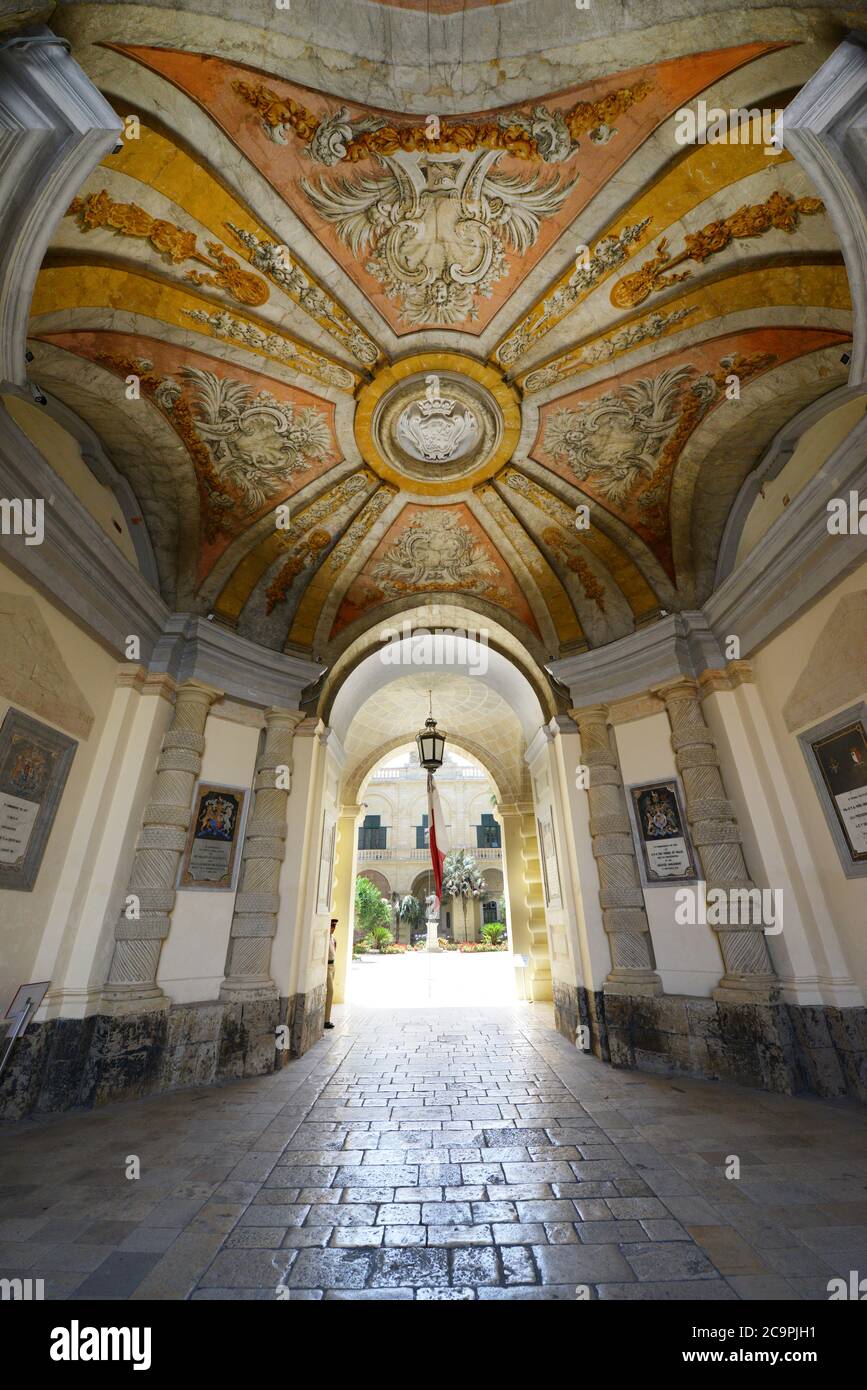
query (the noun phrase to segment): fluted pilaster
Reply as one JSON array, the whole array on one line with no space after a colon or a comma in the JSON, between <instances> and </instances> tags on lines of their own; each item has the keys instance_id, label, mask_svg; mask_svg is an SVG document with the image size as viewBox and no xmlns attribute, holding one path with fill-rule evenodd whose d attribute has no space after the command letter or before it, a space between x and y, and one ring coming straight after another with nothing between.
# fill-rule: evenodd
<instances>
[{"instance_id":1,"label":"fluted pilaster","mask_svg":"<svg viewBox=\"0 0 867 1390\"><path fill-rule=\"evenodd\" d=\"M304 717L301 712L272 708L265 713L265 739L256 767L253 804L247 828L226 964L226 974L220 990L221 999L234 1002L276 998L279 990L270 973L271 946L276 933L279 902L279 882L285 851L287 804L289 796L294 730Z\"/></svg>"},{"instance_id":2,"label":"fluted pilaster","mask_svg":"<svg viewBox=\"0 0 867 1390\"><path fill-rule=\"evenodd\" d=\"M707 891L754 888L744 857L735 812L725 793L714 736L704 720L697 681L685 678L660 686L655 693L664 700L669 717L676 764L684 786L687 814L695 847L701 860ZM735 1002L745 999L759 1002L777 997L777 982L761 923L716 926L725 971L714 996Z\"/></svg>"},{"instance_id":3,"label":"fluted pilaster","mask_svg":"<svg viewBox=\"0 0 867 1390\"><path fill-rule=\"evenodd\" d=\"M609 726L607 705L597 705L570 711L580 730L583 764L589 769L588 792L593 853L600 879L600 900L604 928L607 934L613 967L604 984L604 992L626 994L658 994L662 992L662 983L655 969L655 960L638 869L613 729Z\"/></svg>"}]
</instances>

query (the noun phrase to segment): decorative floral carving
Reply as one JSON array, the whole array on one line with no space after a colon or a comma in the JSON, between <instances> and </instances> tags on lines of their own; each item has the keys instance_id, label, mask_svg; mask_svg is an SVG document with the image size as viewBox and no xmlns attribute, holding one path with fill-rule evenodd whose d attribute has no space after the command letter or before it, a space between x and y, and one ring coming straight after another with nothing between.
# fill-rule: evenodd
<instances>
[{"instance_id":1,"label":"decorative floral carving","mask_svg":"<svg viewBox=\"0 0 867 1390\"><path fill-rule=\"evenodd\" d=\"M317 213L330 224L355 257L371 253L365 268L379 281L409 324L453 324L477 318L476 297L490 297L494 285L508 272L506 248L523 256L536 241L542 220L558 211L576 182L494 172L499 153L487 151L473 158L448 161L415 160L410 166L386 155L381 157L382 172L300 184Z\"/></svg>"},{"instance_id":2,"label":"decorative floral carving","mask_svg":"<svg viewBox=\"0 0 867 1390\"><path fill-rule=\"evenodd\" d=\"M643 378L628 385L619 393L612 392L577 409L560 409L547 423L542 447L559 462L568 464L579 482L592 477L600 493L613 503L622 505L640 477L652 478L664 442L677 423L677 404L682 387L692 374L691 367L682 365L665 369L655 377Z\"/></svg>"},{"instance_id":3,"label":"decorative floral carving","mask_svg":"<svg viewBox=\"0 0 867 1390\"><path fill-rule=\"evenodd\" d=\"M618 233L601 239L594 248L586 266L580 260L568 280L560 283L512 332L498 347L496 357L505 366L509 366L525 353L532 344L572 310L577 303L608 273L626 260L629 248L639 239L650 221L649 217L635 224L627 225Z\"/></svg>"},{"instance_id":4,"label":"decorative floral carving","mask_svg":"<svg viewBox=\"0 0 867 1390\"><path fill-rule=\"evenodd\" d=\"M299 540L292 548L289 556L274 579L266 590L266 611L269 615L278 604L284 602L292 583L299 573L313 565L321 553L330 543L332 539L331 533L323 528L314 528L309 534Z\"/></svg>"},{"instance_id":5,"label":"decorative floral carving","mask_svg":"<svg viewBox=\"0 0 867 1390\"><path fill-rule=\"evenodd\" d=\"M600 362L608 361L644 342L655 340L696 311L697 305L667 314L656 312L644 319L625 326L611 335L597 339L529 373L522 383L526 392L540 391L568 377L580 368L588 368Z\"/></svg>"},{"instance_id":6,"label":"decorative floral carving","mask_svg":"<svg viewBox=\"0 0 867 1390\"><path fill-rule=\"evenodd\" d=\"M342 569L369 532L370 528L394 498L397 490L383 485L367 502L357 518L353 521L329 556L330 573L335 574Z\"/></svg>"},{"instance_id":7,"label":"decorative floral carving","mask_svg":"<svg viewBox=\"0 0 867 1390\"><path fill-rule=\"evenodd\" d=\"M435 588L453 590L475 591L501 605L509 601L509 591L499 581L500 571L484 547L455 512L437 508L415 513L406 529L391 545L372 570L372 578L383 596L389 598Z\"/></svg>"},{"instance_id":8,"label":"decorative floral carving","mask_svg":"<svg viewBox=\"0 0 867 1390\"><path fill-rule=\"evenodd\" d=\"M309 470L315 463L329 459L332 447L331 433L325 416L314 407L296 408L290 401L279 401L268 391L255 392L248 384L188 366L180 372L194 410L194 428L198 437L208 446L221 483L237 495L249 511L258 510L296 472ZM155 394L156 402L168 413L173 413L181 396L183 387L173 378L165 378Z\"/></svg>"},{"instance_id":9,"label":"decorative floral carving","mask_svg":"<svg viewBox=\"0 0 867 1390\"><path fill-rule=\"evenodd\" d=\"M356 359L366 365L374 364L380 356L379 348L361 329L338 303L330 296L293 260L285 246L259 238L254 234L230 222L226 225L232 233L250 252L250 262L277 284L312 317L348 349Z\"/></svg>"},{"instance_id":10,"label":"decorative floral carving","mask_svg":"<svg viewBox=\"0 0 867 1390\"><path fill-rule=\"evenodd\" d=\"M601 613L605 614L605 587L597 578L585 557L579 553L579 544L574 536L555 527L546 527L542 532L542 538L559 556L569 569L577 575L586 598L597 606Z\"/></svg>"},{"instance_id":11,"label":"decorative floral carving","mask_svg":"<svg viewBox=\"0 0 867 1390\"><path fill-rule=\"evenodd\" d=\"M736 354L722 358L714 371L697 374L694 367L684 364L666 368L655 377L642 378L576 409L562 409L549 419L544 432L543 447L557 462L568 464L578 481L586 484L613 505L624 510L634 500L641 524L662 536L668 529L667 503L669 483L676 462L690 435L714 403L731 375L743 382L769 366L775 359L772 354L758 353L747 356Z\"/></svg>"},{"instance_id":12,"label":"decorative floral carving","mask_svg":"<svg viewBox=\"0 0 867 1390\"><path fill-rule=\"evenodd\" d=\"M76 216L82 229L109 227L119 234L148 240L155 250L175 263L192 259L207 267L211 274L190 270L186 272L187 278L197 285L207 285L222 289L238 302L255 307L263 304L269 299L269 287L262 278L244 270L215 240L205 243L210 256L205 256L198 248L196 235L170 222L152 216L136 204L115 202L105 189L81 198L74 198L66 214Z\"/></svg>"},{"instance_id":13,"label":"decorative floral carving","mask_svg":"<svg viewBox=\"0 0 867 1390\"><path fill-rule=\"evenodd\" d=\"M502 114L496 119L469 117L453 121L441 120L431 136L428 121L398 124L379 116L350 117L346 106L319 117L292 98L282 98L265 84L235 80L232 85L235 93L261 116L264 133L276 144L287 145L290 129L303 144L309 160L329 166L404 152L453 153L483 149L503 151L523 160L551 163L561 162L577 152L579 136L586 135L595 144L606 144L617 132L614 120L650 94L653 85L646 80L615 90L592 102L577 102L570 110L555 110L538 103L527 115L519 111Z\"/></svg>"},{"instance_id":14,"label":"decorative floral carving","mask_svg":"<svg viewBox=\"0 0 867 1390\"><path fill-rule=\"evenodd\" d=\"M330 361L313 350L286 338L275 332L267 333L251 322L238 318L227 311L209 312L201 310L182 311L194 321L207 325L217 337L232 339L280 361L300 372L327 384L337 386L344 390L354 390L357 378L349 370Z\"/></svg>"},{"instance_id":15,"label":"decorative floral carving","mask_svg":"<svg viewBox=\"0 0 867 1390\"><path fill-rule=\"evenodd\" d=\"M683 250L673 258L667 248L667 238L661 239L652 258L636 272L621 279L611 292L611 303L620 308L634 307L645 301L651 294L689 278L691 271L673 274L674 267L688 260L703 261L727 247L732 240L758 237L775 228L791 234L797 229L801 215L814 215L825 210L821 199L813 197L794 198L790 195L774 192L763 204L744 205L728 217L710 223L698 232L685 236Z\"/></svg>"}]
</instances>

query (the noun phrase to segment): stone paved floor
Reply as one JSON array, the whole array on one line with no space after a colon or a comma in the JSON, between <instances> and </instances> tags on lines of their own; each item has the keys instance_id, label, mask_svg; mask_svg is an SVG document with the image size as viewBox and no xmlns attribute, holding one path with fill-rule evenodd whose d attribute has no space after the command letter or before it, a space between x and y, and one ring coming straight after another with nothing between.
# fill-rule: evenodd
<instances>
[{"instance_id":1,"label":"stone paved floor","mask_svg":"<svg viewBox=\"0 0 867 1390\"><path fill-rule=\"evenodd\" d=\"M44 1277L49 1298L274 1299L280 1284L301 1299L574 1299L579 1284L597 1298L826 1299L829 1277L867 1268L867 1114L856 1105L780 1097L714 1084L617 1072L577 1052L552 1030L548 1008L517 1005L479 1010L357 1010L303 1058L268 1078L122 1104L0 1130L0 1276ZM729 1154L740 1157L741 1177L727 1181L722 1168ZM141 1159L141 1178L127 1180L123 1164L132 1153Z\"/></svg>"}]
</instances>

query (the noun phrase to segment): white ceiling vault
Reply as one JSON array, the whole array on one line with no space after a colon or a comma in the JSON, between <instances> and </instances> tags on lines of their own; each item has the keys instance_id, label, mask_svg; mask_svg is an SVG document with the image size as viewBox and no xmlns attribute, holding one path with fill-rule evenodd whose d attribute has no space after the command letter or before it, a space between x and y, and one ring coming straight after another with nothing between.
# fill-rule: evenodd
<instances>
[{"instance_id":1,"label":"white ceiling vault","mask_svg":"<svg viewBox=\"0 0 867 1390\"><path fill-rule=\"evenodd\" d=\"M154 549L163 599L178 610L207 615L269 648L307 655L328 667L334 721L358 683L349 748L358 765L377 750L385 710L398 738L433 677L414 671L374 697L357 676L376 631L410 613L459 614L492 634L491 682L440 672L443 701L454 710L473 692L466 739L497 727L504 781L519 786L511 752L557 705L537 676L546 663L608 643L707 599L729 510L775 433L803 408L844 383L852 317L846 268L826 207L794 158L756 143L679 145L677 112L702 101L721 108L782 108L831 53L846 30L842 8L672 2L658 24L654 6L519 0L384 0L245 5L199 0L194 4L64 3L51 22L126 124L122 146L99 165L60 221L35 288L29 342L35 379L90 426L135 494ZM497 661L537 668L518 693L497 687ZM139 378L140 399L126 398L128 376Z\"/></svg>"}]
</instances>

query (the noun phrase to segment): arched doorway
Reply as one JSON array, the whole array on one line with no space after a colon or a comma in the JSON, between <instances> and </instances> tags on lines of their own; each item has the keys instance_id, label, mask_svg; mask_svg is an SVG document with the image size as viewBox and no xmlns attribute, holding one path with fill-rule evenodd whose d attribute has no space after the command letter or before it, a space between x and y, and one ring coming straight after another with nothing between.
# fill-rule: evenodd
<instances>
[{"instance_id":1,"label":"arched doorway","mask_svg":"<svg viewBox=\"0 0 867 1390\"><path fill-rule=\"evenodd\" d=\"M374 798L383 797L383 766L402 748L410 747L432 700L435 715L448 734L447 747L476 769L473 794L462 799L460 832L455 843L477 856L482 892L466 904L442 903L441 930L447 938L478 946L486 919L497 920L505 908L508 951L513 963L512 994L539 1002L551 999L551 954L543 896L534 786L526 753L556 709L556 701L537 661L508 632L485 629L469 660L445 646L432 652L425 639L437 630L438 609L425 606L409 611L398 635L392 629L386 661L381 629L362 634L336 658L319 700L320 713L345 755L336 795L340 810L334 898L351 911L351 886L359 870L356 832ZM395 824L403 817L404 847L415 856L415 872L400 875L390 859L378 868L398 897L419 894L427 885L427 851L424 838L424 780L412 793L407 775L405 800ZM338 998L349 999L350 944L344 936L337 974ZM451 608L450 620L473 616ZM440 793L448 805L449 788L440 784ZM412 946L409 931L398 944Z\"/></svg>"}]
</instances>

